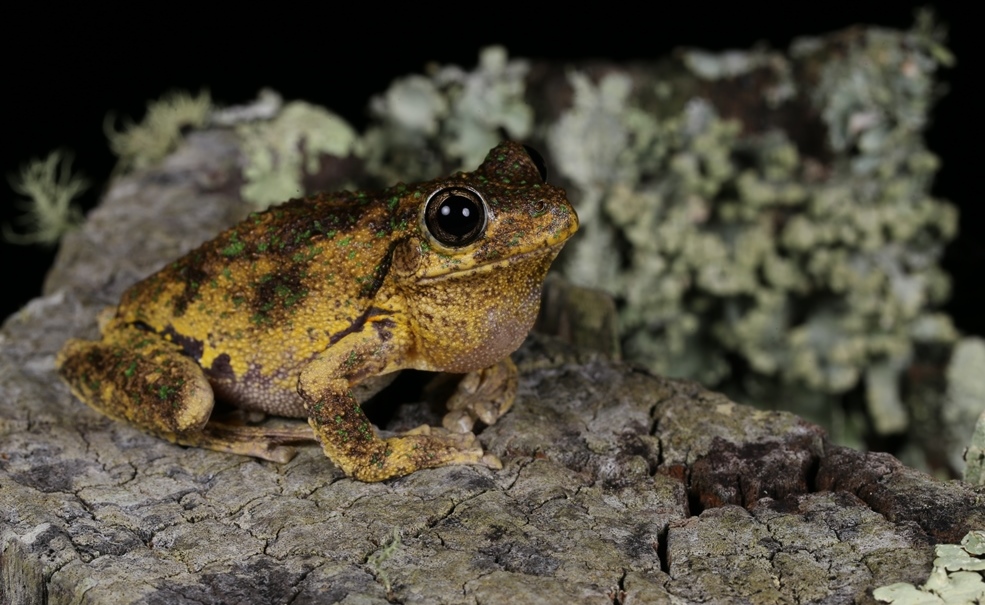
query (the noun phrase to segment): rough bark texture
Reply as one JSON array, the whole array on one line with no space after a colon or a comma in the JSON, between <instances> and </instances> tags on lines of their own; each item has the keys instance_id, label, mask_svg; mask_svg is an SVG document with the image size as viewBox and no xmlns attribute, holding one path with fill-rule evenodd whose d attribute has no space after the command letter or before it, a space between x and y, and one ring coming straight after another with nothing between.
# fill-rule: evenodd
<instances>
[{"instance_id":1,"label":"rough bark texture","mask_svg":"<svg viewBox=\"0 0 985 605\"><path fill-rule=\"evenodd\" d=\"M957 541L968 528L985 526L984 492L958 482L939 483L889 457L830 446L819 428L790 414L753 410L687 382L666 380L546 337L534 336L514 355L522 374L518 401L507 415L480 435L484 446L505 461L501 472L471 466L430 470L377 485L348 480L312 445L283 465L172 445L100 416L73 398L54 372L54 354L69 336L95 336L96 310L115 301L123 288L245 214L232 190L237 154L229 132L198 133L162 167L117 181L82 230L67 239L44 295L7 320L0 335L0 598L5 603L622 603L817 603L872 602L872 588L898 581L921 583L930 569L933 543ZM439 418L435 412L402 405L390 426Z\"/></svg>"}]
</instances>

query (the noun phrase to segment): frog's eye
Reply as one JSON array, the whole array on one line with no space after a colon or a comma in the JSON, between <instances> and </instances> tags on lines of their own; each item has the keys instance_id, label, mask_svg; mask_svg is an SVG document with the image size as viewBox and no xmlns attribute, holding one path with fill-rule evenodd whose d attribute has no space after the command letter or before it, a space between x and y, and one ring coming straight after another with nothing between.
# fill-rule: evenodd
<instances>
[{"instance_id":1,"label":"frog's eye","mask_svg":"<svg viewBox=\"0 0 985 605\"><path fill-rule=\"evenodd\" d=\"M524 148L531 160L536 167L540 175L542 181L546 183L547 181L547 173L546 164L542 156L536 150L529 146L523 145Z\"/></svg>"},{"instance_id":2,"label":"frog's eye","mask_svg":"<svg viewBox=\"0 0 985 605\"><path fill-rule=\"evenodd\" d=\"M477 240L483 233L486 223L486 207L480 196L475 191L459 187L449 187L438 191L428 200L424 216L424 220L426 227L435 240L446 246L455 247L463 247Z\"/></svg>"}]
</instances>

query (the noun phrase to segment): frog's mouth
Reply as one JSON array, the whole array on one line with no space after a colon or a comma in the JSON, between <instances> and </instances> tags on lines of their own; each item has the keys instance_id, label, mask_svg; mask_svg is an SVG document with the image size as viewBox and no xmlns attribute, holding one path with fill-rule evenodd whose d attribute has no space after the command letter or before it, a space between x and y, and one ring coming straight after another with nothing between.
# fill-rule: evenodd
<instances>
[{"instance_id":1,"label":"frog's mouth","mask_svg":"<svg viewBox=\"0 0 985 605\"><path fill-rule=\"evenodd\" d=\"M527 251L508 256L473 264L463 263L457 266L445 266L436 271L427 273L418 279L418 283L424 285L431 284L447 280L477 276L507 269L512 269L545 260L544 272L562 248L569 235L556 243L550 245L537 247Z\"/></svg>"}]
</instances>

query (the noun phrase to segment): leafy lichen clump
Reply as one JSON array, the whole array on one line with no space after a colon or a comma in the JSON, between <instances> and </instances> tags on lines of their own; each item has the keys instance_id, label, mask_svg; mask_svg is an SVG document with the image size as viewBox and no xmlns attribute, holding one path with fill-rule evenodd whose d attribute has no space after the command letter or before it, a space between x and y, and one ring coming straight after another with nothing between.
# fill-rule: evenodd
<instances>
[{"instance_id":1,"label":"leafy lichen clump","mask_svg":"<svg viewBox=\"0 0 985 605\"><path fill-rule=\"evenodd\" d=\"M619 297L626 355L664 374L694 378L744 397L763 400L801 399L805 390L828 400L864 384L869 411L879 433L904 431L908 421L897 384L918 343L953 341L957 335L947 316L932 310L948 296L949 281L938 265L945 244L956 233L957 215L954 207L927 194L939 160L924 147L922 133L933 94L933 75L942 56L922 21L911 33L871 29L835 54L817 40L796 42L790 56L755 57L743 62L735 51L718 57L725 64L712 69L716 55L701 52L685 62L699 79L734 76L769 64L776 86L766 88L764 106L782 109L783 99L805 98L824 124L826 139L823 152L807 149L779 127L755 128L741 120L722 118L714 100L697 95L677 104L674 82L662 82L651 90L634 89L627 75L609 74L594 82L581 72L570 73L574 106L551 126L547 137L552 156L573 187L584 229L564 271L578 283L603 287ZM818 68L816 84L809 90L792 90L791 71Z\"/></svg>"},{"instance_id":2,"label":"leafy lichen clump","mask_svg":"<svg viewBox=\"0 0 985 605\"><path fill-rule=\"evenodd\" d=\"M365 157L367 171L384 182L424 180L434 178L448 169L471 169L478 165L489 150L501 141L503 134L512 139L523 140L532 134L534 112L524 99L525 79L530 66L526 60L509 59L503 47L488 47L481 52L477 69L469 72L457 66L431 66L428 75L413 75L396 80L386 92L372 99L369 110L378 122L365 133Z\"/></svg>"},{"instance_id":3,"label":"leafy lichen clump","mask_svg":"<svg viewBox=\"0 0 985 605\"><path fill-rule=\"evenodd\" d=\"M948 544L937 545L935 551L936 556L931 574L926 583L918 587L908 583L898 583L878 588L872 594L877 601L901 605L927 605L968 604L985 602L985 531L972 531L963 538L960 545Z\"/></svg>"},{"instance_id":4,"label":"leafy lichen clump","mask_svg":"<svg viewBox=\"0 0 985 605\"><path fill-rule=\"evenodd\" d=\"M242 197L259 209L305 194L301 183L303 176L316 173L320 167L320 153L343 158L357 151L359 140L356 131L339 116L320 107L296 101L285 105L273 119L261 121L245 121L236 126L245 159L243 174L245 181L241 189Z\"/></svg>"}]
</instances>

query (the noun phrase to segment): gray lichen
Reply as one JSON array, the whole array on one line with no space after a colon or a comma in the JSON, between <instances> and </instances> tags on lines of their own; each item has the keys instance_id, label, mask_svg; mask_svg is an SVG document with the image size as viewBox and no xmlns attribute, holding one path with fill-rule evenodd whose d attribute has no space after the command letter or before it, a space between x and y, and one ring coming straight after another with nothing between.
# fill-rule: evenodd
<instances>
[{"instance_id":1,"label":"gray lichen","mask_svg":"<svg viewBox=\"0 0 985 605\"><path fill-rule=\"evenodd\" d=\"M772 108L798 94L808 99L825 125L829 160L808 156L778 127L752 133L748 125L722 118L713 101L696 94L676 110L672 102L655 111L647 98L674 98L673 83L662 82L652 91L642 90L624 75L610 73L593 82L584 73L572 72L568 80L574 92L574 106L549 128L550 154L572 184L584 228L568 257L565 274L578 283L604 287L619 297L626 355L666 375L690 377L737 394L772 390L776 400L788 400L803 388L833 398L862 385L876 430L884 434L904 431L909 421L898 391L899 375L913 358L916 343L953 342L957 335L947 316L933 311L948 295L948 279L938 265L945 243L955 235L958 216L954 207L927 194L939 161L925 148L922 133L934 94L933 75L941 60L941 48L922 20L910 33L871 28L836 54L819 41L798 41L788 57L775 53L684 53L684 63L697 79L721 79L768 66L777 84L766 88L764 104ZM818 83L809 90L792 90L791 66L820 65ZM736 355L749 370L732 376Z\"/></svg>"}]
</instances>

